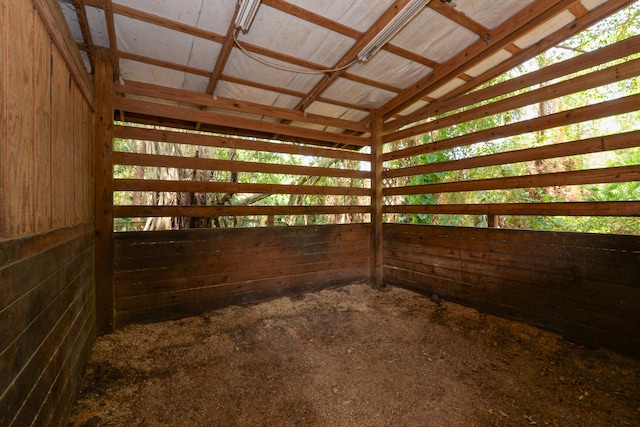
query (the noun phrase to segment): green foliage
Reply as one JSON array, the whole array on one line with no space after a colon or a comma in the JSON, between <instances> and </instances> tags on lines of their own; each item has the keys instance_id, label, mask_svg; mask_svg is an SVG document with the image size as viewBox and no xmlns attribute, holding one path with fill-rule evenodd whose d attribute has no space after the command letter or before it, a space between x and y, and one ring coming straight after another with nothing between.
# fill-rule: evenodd
<instances>
[{"instance_id":1,"label":"green foliage","mask_svg":"<svg viewBox=\"0 0 640 427\"><path fill-rule=\"evenodd\" d=\"M398 168L469 158L640 129L640 110L612 117L573 124L562 128L524 134L389 162L387 167ZM395 202L412 205L564 202L587 201L625 201L640 200L640 182L622 182L606 184L564 187L559 182L557 187L482 191L458 193L422 194L405 196ZM640 78L631 78L514 110L443 128L409 141L396 143L396 149L414 145L420 137L422 144L440 141L471 133L541 116L565 111L640 93ZM393 186L419 185L526 175L629 165L640 165L640 147L617 151L469 169L434 173L396 179ZM487 87L531 72L570 58L640 34L640 1L630 6L533 59L505 73L482 86ZM640 222L637 218L586 217L504 216L499 219L501 227L610 233L640 233ZM413 214L400 218L405 222L450 225L487 226L487 219L483 216L461 215L435 215ZM639 53L550 82L548 82L490 99L432 118L434 120L526 92L640 57Z\"/></svg>"}]
</instances>

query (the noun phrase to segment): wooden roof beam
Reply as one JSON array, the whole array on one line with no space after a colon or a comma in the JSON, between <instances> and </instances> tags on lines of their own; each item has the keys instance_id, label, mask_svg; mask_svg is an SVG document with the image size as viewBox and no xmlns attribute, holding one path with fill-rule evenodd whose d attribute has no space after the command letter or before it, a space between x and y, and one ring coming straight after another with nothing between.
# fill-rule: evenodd
<instances>
[{"instance_id":1,"label":"wooden roof beam","mask_svg":"<svg viewBox=\"0 0 640 427\"><path fill-rule=\"evenodd\" d=\"M219 97L215 99L207 94L177 89L146 83L131 81L125 81L125 85L115 85L115 92L129 95L147 96L200 106L222 109L232 111L254 114L286 120L296 121L364 132L368 131L367 127L362 123L309 113L305 114L301 112L288 109Z\"/></svg>"},{"instance_id":2,"label":"wooden roof beam","mask_svg":"<svg viewBox=\"0 0 640 427\"><path fill-rule=\"evenodd\" d=\"M270 122L243 117L239 117L191 108L146 101L136 100L128 98L114 97L114 109L129 112L173 119L204 123L213 125L244 129L251 131L268 132L275 134L290 136L337 144L347 144L357 146L367 146L369 142L368 138L333 133Z\"/></svg>"},{"instance_id":3,"label":"wooden roof beam","mask_svg":"<svg viewBox=\"0 0 640 427\"><path fill-rule=\"evenodd\" d=\"M209 77L210 73L206 70L178 64L171 62L157 59L127 52L119 51L118 55L120 58L162 67L205 77ZM304 97L304 93L291 90L250 81L223 74L221 80L278 93L300 98ZM343 102L325 98L319 98L318 101L351 109L370 112L369 109L353 104Z\"/></svg>"},{"instance_id":4,"label":"wooden roof beam","mask_svg":"<svg viewBox=\"0 0 640 427\"><path fill-rule=\"evenodd\" d=\"M113 12L113 6L111 0L103 0L104 10L110 48L109 51L110 60L112 64L113 74L115 80L120 77L119 61L117 55L117 38L115 30L115 26Z\"/></svg>"},{"instance_id":5,"label":"wooden roof beam","mask_svg":"<svg viewBox=\"0 0 640 427\"><path fill-rule=\"evenodd\" d=\"M84 0L73 0L73 2L84 42L87 47L87 54L89 61L91 71L91 75L95 73L95 47L93 43L87 17L86 12L84 5Z\"/></svg>"},{"instance_id":6,"label":"wooden roof beam","mask_svg":"<svg viewBox=\"0 0 640 427\"><path fill-rule=\"evenodd\" d=\"M399 12L408 4L410 0L395 0L392 6L384 13L381 16L363 36L359 38L356 42L334 66L333 68L340 68L356 60L358 54ZM306 108L315 100L336 80L340 77L345 74L346 70L340 70L326 74L306 96L296 105L295 109L303 111Z\"/></svg>"},{"instance_id":7,"label":"wooden roof beam","mask_svg":"<svg viewBox=\"0 0 640 427\"><path fill-rule=\"evenodd\" d=\"M219 43L224 43L224 37L217 33L192 26L176 21L168 19L146 12L133 8L119 4L115 4L113 7L113 13L159 26L201 38Z\"/></svg>"},{"instance_id":8,"label":"wooden roof beam","mask_svg":"<svg viewBox=\"0 0 640 427\"><path fill-rule=\"evenodd\" d=\"M307 10L283 0L262 0L262 4L269 6L280 11L294 16L348 37L357 40L363 37L364 33L340 23L327 18L323 16ZM391 53L424 65L433 68L439 64L434 61L395 45L388 44L382 48Z\"/></svg>"},{"instance_id":9,"label":"wooden roof beam","mask_svg":"<svg viewBox=\"0 0 640 427\"><path fill-rule=\"evenodd\" d=\"M235 23L239 8L237 5L230 22L222 47L215 65L210 77L206 92L211 95L213 94L222 75L223 71L226 66L229 57L234 45L234 41Z\"/></svg>"},{"instance_id":10,"label":"wooden roof beam","mask_svg":"<svg viewBox=\"0 0 640 427\"><path fill-rule=\"evenodd\" d=\"M500 50L528 32L551 19L566 9L570 5L576 0L538 0L494 29L490 31L488 41L480 39L437 68L418 82L378 109L377 114L387 118L409 106L417 101L430 92L442 86L458 75Z\"/></svg>"},{"instance_id":11,"label":"wooden roof beam","mask_svg":"<svg viewBox=\"0 0 640 427\"><path fill-rule=\"evenodd\" d=\"M459 102L455 99L507 71L517 65L536 56L551 47L589 27L599 21L629 5L636 0L611 0L582 17L551 34L539 42L513 55L514 56L488 71L470 80L470 81L413 113L398 120L385 123L384 130L388 131L418 121L435 114L440 114L447 108L451 109L466 105L472 101ZM624 41L625 44L631 41ZM608 47L606 49L614 49Z\"/></svg>"}]
</instances>

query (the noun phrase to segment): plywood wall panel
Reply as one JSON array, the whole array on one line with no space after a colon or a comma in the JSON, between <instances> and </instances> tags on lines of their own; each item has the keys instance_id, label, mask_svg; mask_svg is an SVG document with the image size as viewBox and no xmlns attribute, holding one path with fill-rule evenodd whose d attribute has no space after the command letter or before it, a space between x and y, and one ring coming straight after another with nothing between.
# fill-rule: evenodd
<instances>
[{"instance_id":1,"label":"plywood wall panel","mask_svg":"<svg viewBox=\"0 0 640 427\"><path fill-rule=\"evenodd\" d=\"M7 22L6 15L9 9L0 5L0 240L8 234L6 216L8 207L5 198L6 174L7 164L7 101L7 83L8 85L7 70L8 38L7 33L8 29L6 23Z\"/></svg>"},{"instance_id":2,"label":"plywood wall panel","mask_svg":"<svg viewBox=\"0 0 640 427\"><path fill-rule=\"evenodd\" d=\"M82 139L82 154L83 176L83 186L82 190L83 198L83 220L89 221L93 219L94 200L93 193L94 184L93 173L93 159L92 142L93 136L92 132L93 124L93 112L87 103L83 103L82 120L82 128L83 132Z\"/></svg>"},{"instance_id":3,"label":"plywood wall panel","mask_svg":"<svg viewBox=\"0 0 640 427\"><path fill-rule=\"evenodd\" d=\"M116 320L119 327L129 323L179 317L233 304L241 304L360 281L367 281L369 277L370 224L299 227L276 227L249 229L218 229L163 232L119 233L115 237L115 264Z\"/></svg>"},{"instance_id":4,"label":"plywood wall panel","mask_svg":"<svg viewBox=\"0 0 640 427\"><path fill-rule=\"evenodd\" d=\"M95 239L92 218L90 140L93 114L89 103L93 96L82 96L76 81L90 81L89 77L73 79L53 40L68 29L44 26L47 13L60 5L55 1L12 0L0 3L0 314L0 425L64 425L78 388L80 377L95 335ZM77 50L73 42L67 49ZM73 40L70 36L59 40Z\"/></svg>"},{"instance_id":5,"label":"plywood wall panel","mask_svg":"<svg viewBox=\"0 0 640 427\"><path fill-rule=\"evenodd\" d=\"M30 4L24 1L17 1L10 7L5 9L5 23L8 35L22 33L22 37L12 37L5 57L7 64L11 64L6 71L7 76L6 93L7 131L4 163L6 219L8 237L29 233L35 231L34 216L34 187L33 178L34 140L33 89L33 73L34 61L33 54L35 13Z\"/></svg>"},{"instance_id":6,"label":"plywood wall panel","mask_svg":"<svg viewBox=\"0 0 640 427\"><path fill-rule=\"evenodd\" d=\"M34 89L35 147L35 162L33 170L35 185L34 191L35 197L35 232L49 231L52 227L51 213L52 197L51 164L51 84L52 80L51 57L51 43L49 35L42 26L36 25L34 33L35 41L34 53L35 57L33 72Z\"/></svg>"},{"instance_id":7,"label":"plywood wall panel","mask_svg":"<svg viewBox=\"0 0 640 427\"><path fill-rule=\"evenodd\" d=\"M70 372L64 360L77 352L84 352L85 348L76 348L66 344L74 341L77 335L92 334L93 325L84 321L94 317L95 307L87 303L94 295L93 234L92 229L74 237L77 229L68 229L68 237L64 235L57 237L58 244L33 255L14 260L10 265L0 268L0 273L11 269L14 273L33 271L38 274L12 274L7 277L15 282L13 288L23 289L18 298L15 292L9 304L3 306L1 323L10 327L3 329L0 353L0 401L0 425L9 425L14 417L24 417L30 420L37 415L56 378L76 378L80 371ZM73 326L77 322L85 325L83 330L75 330ZM46 235L36 239L45 244ZM15 425L31 425L26 420ZM67 392L75 394L75 388Z\"/></svg>"},{"instance_id":8,"label":"plywood wall panel","mask_svg":"<svg viewBox=\"0 0 640 427\"><path fill-rule=\"evenodd\" d=\"M640 339L637 334L640 324L640 283L637 278L640 264L640 237L531 231L385 224L384 274L386 284L404 287L429 295L435 293L448 300L456 301L495 314L510 317L559 332L571 338L596 345L604 345L629 354L640 355Z\"/></svg>"},{"instance_id":9,"label":"plywood wall panel","mask_svg":"<svg viewBox=\"0 0 640 427\"><path fill-rule=\"evenodd\" d=\"M83 146L87 142L82 140L84 132L81 127L83 120L83 101L81 92L74 86L72 86L70 95L73 103L73 123L81 125L79 126L72 126L73 138L71 139L73 166L72 182L73 188L72 194L74 195L73 202L73 223L78 223L83 221L83 206L86 196L83 191L83 184L86 179L85 169L87 164L83 164Z\"/></svg>"},{"instance_id":10,"label":"plywood wall panel","mask_svg":"<svg viewBox=\"0 0 640 427\"><path fill-rule=\"evenodd\" d=\"M65 226L67 222L67 207L65 206L70 196L66 195L67 187L65 181L65 177L69 169L69 159L66 153L66 140L67 124L64 117L69 115L66 95L68 86L69 74L62 58L58 52L54 50L52 53L52 75L53 75L51 91L54 104L52 111L51 142L52 164L57 166L52 169L52 183L56 183L52 190L52 227L56 228ZM63 165L67 167L60 167Z\"/></svg>"}]
</instances>

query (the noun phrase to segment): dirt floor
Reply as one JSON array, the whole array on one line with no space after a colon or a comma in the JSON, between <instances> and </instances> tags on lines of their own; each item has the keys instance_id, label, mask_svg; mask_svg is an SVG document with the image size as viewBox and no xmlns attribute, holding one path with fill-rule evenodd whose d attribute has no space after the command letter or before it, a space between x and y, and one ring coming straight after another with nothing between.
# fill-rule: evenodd
<instances>
[{"instance_id":1,"label":"dirt floor","mask_svg":"<svg viewBox=\"0 0 640 427\"><path fill-rule=\"evenodd\" d=\"M491 316L452 303L433 300L395 287L380 293L363 284L241 307L232 307L177 321L132 326L99 339L93 350L85 381L69 424L75 426L423 426L640 426L640 362L603 349L589 349L528 325Z\"/></svg>"}]
</instances>

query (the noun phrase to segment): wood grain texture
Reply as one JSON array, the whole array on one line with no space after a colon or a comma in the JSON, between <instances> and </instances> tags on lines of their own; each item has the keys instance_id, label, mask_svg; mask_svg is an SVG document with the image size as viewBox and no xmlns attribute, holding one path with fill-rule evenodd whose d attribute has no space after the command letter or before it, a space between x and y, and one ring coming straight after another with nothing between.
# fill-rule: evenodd
<instances>
[{"instance_id":1,"label":"wood grain texture","mask_svg":"<svg viewBox=\"0 0 640 427\"><path fill-rule=\"evenodd\" d=\"M640 237L489 229L385 224L385 282L427 294L435 293L445 299L465 304L481 310L527 322L555 331L589 344L602 345L636 356L640 354L640 340L636 332L640 324L640 316L636 309L640 301L640 284L637 280L640 261Z\"/></svg>"},{"instance_id":2,"label":"wood grain texture","mask_svg":"<svg viewBox=\"0 0 640 427\"><path fill-rule=\"evenodd\" d=\"M289 154L364 161L369 161L369 154L346 150L313 147L296 144L278 143L238 138L167 131L124 126L114 126L114 137L154 141L158 141L183 144L246 150Z\"/></svg>"},{"instance_id":3,"label":"wood grain texture","mask_svg":"<svg viewBox=\"0 0 640 427\"><path fill-rule=\"evenodd\" d=\"M389 178L458 170L500 165L513 163L547 159L631 148L640 146L640 131L631 131L617 134L553 144L545 146L510 151L501 153L472 157L464 159L432 163L410 167L386 170L383 174L383 178Z\"/></svg>"},{"instance_id":4,"label":"wood grain texture","mask_svg":"<svg viewBox=\"0 0 640 427\"><path fill-rule=\"evenodd\" d=\"M432 184L385 188L384 195L417 194L486 190L543 187L547 186L596 184L601 183L624 182L640 181L640 164L630 166L623 166L551 173L546 173L498 178L493 178Z\"/></svg>"},{"instance_id":5,"label":"wood grain texture","mask_svg":"<svg viewBox=\"0 0 640 427\"><path fill-rule=\"evenodd\" d=\"M13 237L35 232L34 211L34 183L32 177L32 169L34 161L34 125L35 121L33 111L33 74L34 60L33 56L35 15L29 2L20 0L4 10L8 35L22 34L22 37L11 37L6 56L7 63L12 65L7 68L6 100L7 118L7 133L5 165L5 193L7 237Z\"/></svg>"},{"instance_id":6,"label":"wood grain texture","mask_svg":"<svg viewBox=\"0 0 640 427\"><path fill-rule=\"evenodd\" d=\"M87 102L93 109L94 95L91 80L81 57L75 41L66 23L66 21L58 3L54 0L31 0L32 6L38 13L40 25L44 26L49 34L56 49L63 59L66 68Z\"/></svg>"},{"instance_id":7,"label":"wood grain texture","mask_svg":"<svg viewBox=\"0 0 640 427\"><path fill-rule=\"evenodd\" d=\"M52 158L51 145L52 141L51 128L52 115L51 88L52 82L51 51L52 47L49 35L43 27L36 25L35 30L35 65L32 69L35 89L34 99L35 135L35 159L33 171L35 182L35 231L40 232L52 229Z\"/></svg>"},{"instance_id":8,"label":"wood grain texture","mask_svg":"<svg viewBox=\"0 0 640 427\"><path fill-rule=\"evenodd\" d=\"M463 92L458 96L439 99L412 113L392 121L385 123L384 130L389 131L415 122L425 118L443 114L458 108L474 104L519 90L593 67L617 59L627 56L633 52L637 52L640 48L640 36L635 36L590 52L556 63L533 72L468 93Z\"/></svg>"},{"instance_id":9,"label":"wood grain texture","mask_svg":"<svg viewBox=\"0 0 640 427\"><path fill-rule=\"evenodd\" d=\"M95 333L93 246L93 227L83 226L64 229L4 242L3 249L9 249L9 256L5 257L0 265L0 276L3 286L0 303L1 343L0 358L0 425L29 425L45 413L53 415L43 425L58 424L69 410ZM67 403L58 416L53 416L63 402ZM49 398L51 390L59 390L55 399ZM66 387L56 388L58 383L66 383ZM68 363L73 358L74 364Z\"/></svg>"},{"instance_id":10,"label":"wood grain texture","mask_svg":"<svg viewBox=\"0 0 640 427\"><path fill-rule=\"evenodd\" d=\"M90 122L80 117L93 115L88 101L94 95L78 86L86 84L83 77L68 68L74 66L61 43L60 13L58 2L18 0L3 3L0 9L2 17L0 119L0 185L3 191L0 200L0 340L0 425L64 425L73 402L95 333L94 256L94 229L89 212L81 208L91 197L82 189L90 178L83 152L90 147ZM47 16L53 6L60 14Z\"/></svg>"},{"instance_id":11,"label":"wood grain texture","mask_svg":"<svg viewBox=\"0 0 640 427\"><path fill-rule=\"evenodd\" d=\"M312 194L335 195L369 196L371 191L366 188L339 186L268 184L239 183L229 182L189 181L166 180L113 179L113 191L154 191L163 192L234 193L275 194Z\"/></svg>"},{"instance_id":12,"label":"wood grain texture","mask_svg":"<svg viewBox=\"0 0 640 427\"><path fill-rule=\"evenodd\" d=\"M231 304L240 304L360 281L367 281L369 273L369 224L299 227L276 227L252 229L219 229L158 232L116 233L115 238L115 265L116 317L118 327L133 322L157 320L198 313Z\"/></svg>"},{"instance_id":13,"label":"wood grain texture","mask_svg":"<svg viewBox=\"0 0 640 427\"><path fill-rule=\"evenodd\" d=\"M114 99L114 106L117 110L169 118L194 121L210 124L263 132L272 132L276 134L294 138L299 137L314 140L362 147L367 146L369 142L367 138L333 133L259 120L234 116L196 109L176 106L153 102L136 100L118 97Z\"/></svg>"},{"instance_id":14,"label":"wood grain texture","mask_svg":"<svg viewBox=\"0 0 640 427\"><path fill-rule=\"evenodd\" d=\"M51 94L52 100L55 100L55 108L52 108L51 143L51 161L52 165L68 165L68 159L66 156L66 146L68 143L66 136L67 128L65 122L65 116L69 115L68 107L66 101L69 74L62 59L55 49L52 53L51 65L52 63L52 81ZM67 209L66 205L67 201L72 195L66 195L65 177L68 167L62 167L58 166L51 169L51 181L56 184L57 191L52 199L52 227L57 228L66 226L67 222Z\"/></svg>"},{"instance_id":15,"label":"wood grain texture","mask_svg":"<svg viewBox=\"0 0 640 427\"><path fill-rule=\"evenodd\" d=\"M113 108L112 101L113 85L111 60L107 52L100 50L96 52L95 62L96 66L96 87L95 92L97 101L94 118L93 164L95 176L94 186L95 202L96 245L96 299L99 303L97 310L97 326L99 333L106 333L112 331L114 323L113 302Z\"/></svg>"},{"instance_id":16,"label":"wood grain texture","mask_svg":"<svg viewBox=\"0 0 640 427\"><path fill-rule=\"evenodd\" d=\"M462 204L416 205L404 205L384 206L384 213L424 214L452 214L475 215L487 215L491 216L502 215L522 215L581 216L640 216L640 201L627 201L625 202L552 202L530 203L498 203L466 205Z\"/></svg>"},{"instance_id":17,"label":"wood grain texture","mask_svg":"<svg viewBox=\"0 0 640 427\"><path fill-rule=\"evenodd\" d=\"M612 83L636 77L640 74L640 60L631 60L624 63L564 81L543 86L537 89L516 95L475 108L452 114L442 118L395 132L388 135L389 140L397 140L411 136L417 135L467 122L535 104Z\"/></svg>"},{"instance_id":18,"label":"wood grain texture","mask_svg":"<svg viewBox=\"0 0 640 427\"><path fill-rule=\"evenodd\" d=\"M370 172L351 169L332 168L255 162L239 161L189 157L118 152L114 152L114 164L143 166L180 168L204 170L213 170L278 174L355 178L370 179Z\"/></svg>"},{"instance_id":19,"label":"wood grain texture","mask_svg":"<svg viewBox=\"0 0 640 427\"><path fill-rule=\"evenodd\" d=\"M139 217L196 217L227 216L300 215L345 214L370 213L371 207L366 205L362 206L255 206L197 206L193 205L187 206L114 206L114 218Z\"/></svg>"},{"instance_id":20,"label":"wood grain texture","mask_svg":"<svg viewBox=\"0 0 640 427\"><path fill-rule=\"evenodd\" d=\"M7 104L8 66L7 59L9 46L7 18L7 9L3 4L0 8L0 239L4 238L8 233L7 214L8 208L5 195L5 187L8 186L6 171L8 166L6 161L7 157L7 134L8 113Z\"/></svg>"}]
</instances>

